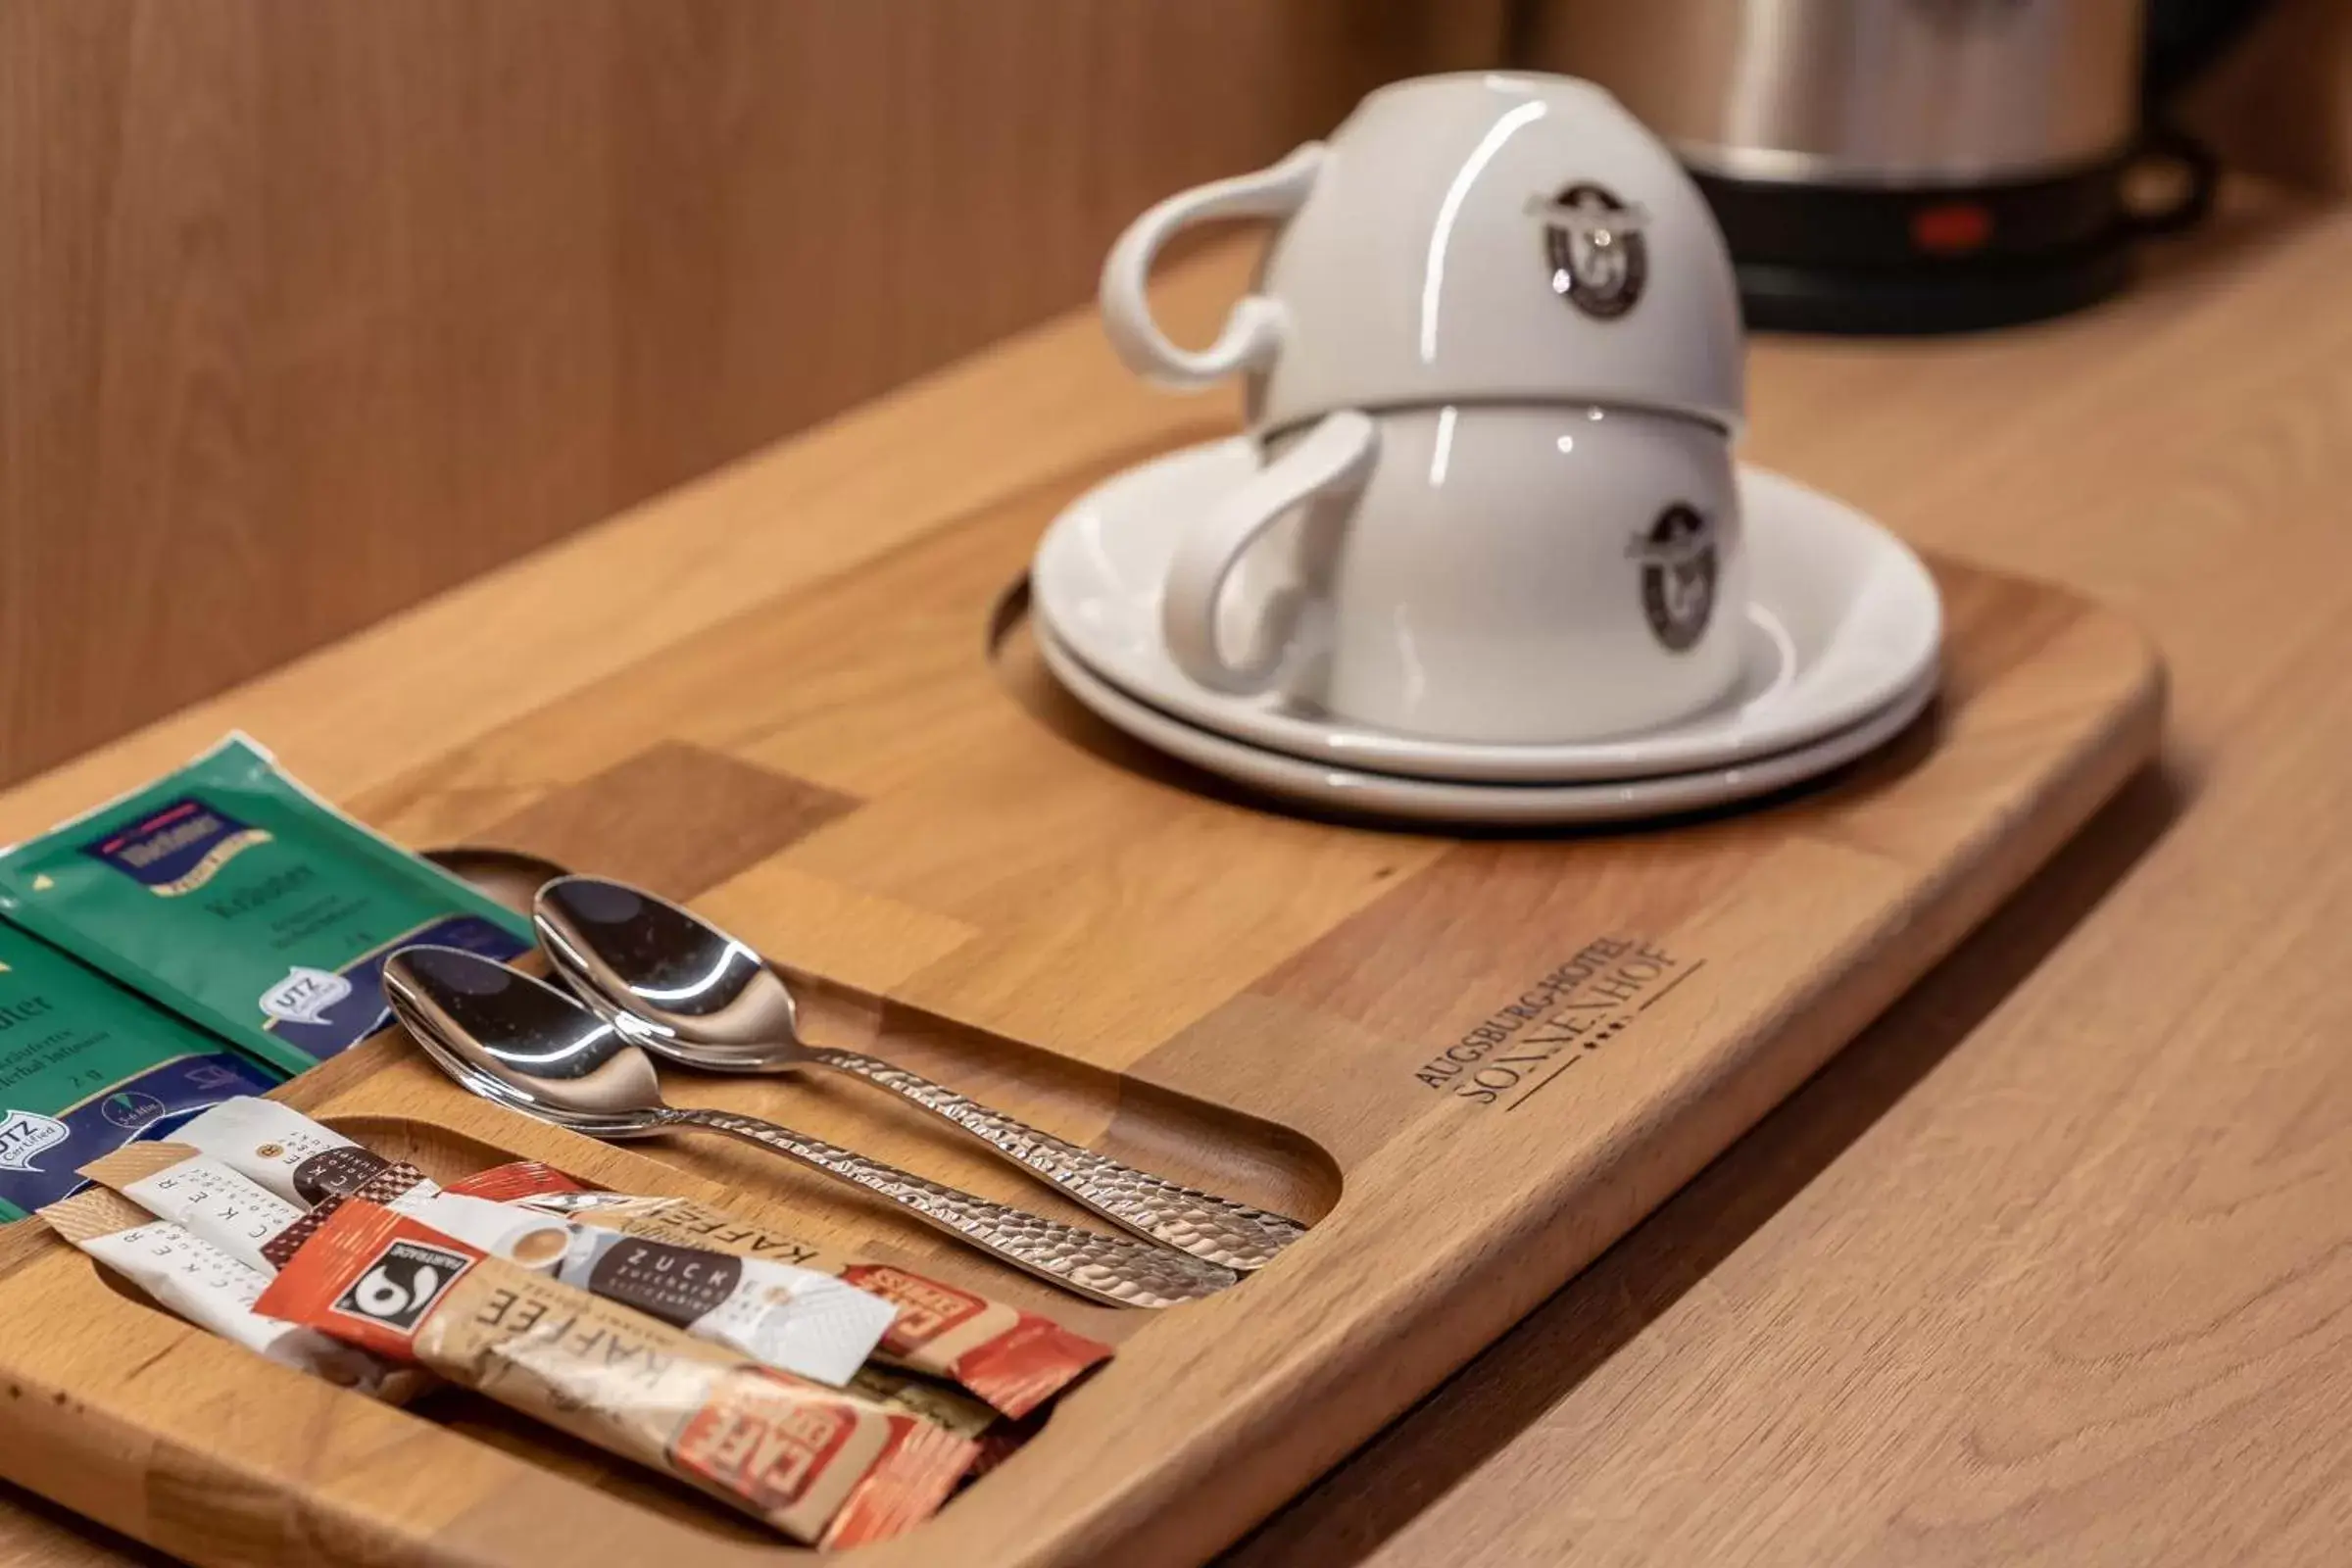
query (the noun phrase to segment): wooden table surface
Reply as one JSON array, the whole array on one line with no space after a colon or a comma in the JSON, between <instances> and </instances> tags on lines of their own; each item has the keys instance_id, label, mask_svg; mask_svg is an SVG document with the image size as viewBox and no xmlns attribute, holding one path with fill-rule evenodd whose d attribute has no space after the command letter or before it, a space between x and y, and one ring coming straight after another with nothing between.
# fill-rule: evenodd
<instances>
[{"instance_id":1,"label":"wooden table surface","mask_svg":"<svg viewBox=\"0 0 2352 1568\"><path fill-rule=\"evenodd\" d=\"M2097 593L2155 631L2176 678L2168 755L1999 915L1792 1101L1507 1338L1233 1552L1233 1563L1482 1564L1578 1562L2207 1563L2342 1561L2352 1527L2352 819L2337 807L2352 768L2352 218L2242 186L2204 235L2160 253L2127 301L2067 322L1972 340L1901 344L1771 340L1754 351L1752 458L1854 500L1920 544ZM392 776L420 738L482 731L795 582L817 579L1099 451L1149 443L1205 411L1126 384L1088 320L1073 317L1 797L0 833L58 816L193 752L232 719L258 729L329 794L353 794ZM0 1564L116 1563L136 1552L21 1497L0 1512ZM1231 249L1203 257L1170 285L1173 309L1205 324L1247 267Z\"/></svg>"}]
</instances>

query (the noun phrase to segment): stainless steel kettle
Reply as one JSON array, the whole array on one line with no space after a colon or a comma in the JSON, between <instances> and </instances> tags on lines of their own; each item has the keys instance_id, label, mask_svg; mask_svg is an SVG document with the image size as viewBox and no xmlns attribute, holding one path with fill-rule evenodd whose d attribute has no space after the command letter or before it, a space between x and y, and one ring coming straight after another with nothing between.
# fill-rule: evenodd
<instances>
[{"instance_id":1,"label":"stainless steel kettle","mask_svg":"<svg viewBox=\"0 0 2352 1568\"><path fill-rule=\"evenodd\" d=\"M1873 331L1964 329L2056 314L2101 297L2123 281L2132 238L2195 220L2210 194L2212 168L2191 141L2143 122L2144 0L1529 0L1518 21L1520 62L1599 81L1672 145L1706 189L1738 263L1751 325ZM2150 208L2127 201L2127 172L2151 159L2175 166L2171 193Z\"/></svg>"}]
</instances>

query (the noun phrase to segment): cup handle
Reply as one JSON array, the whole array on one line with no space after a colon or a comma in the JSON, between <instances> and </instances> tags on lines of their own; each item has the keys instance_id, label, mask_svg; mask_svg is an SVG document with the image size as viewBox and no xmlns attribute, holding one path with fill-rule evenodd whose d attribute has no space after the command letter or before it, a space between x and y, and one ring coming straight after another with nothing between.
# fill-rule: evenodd
<instances>
[{"instance_id":1,"label":"cup handle","mask_svg":"<svg viewBox=\"0 0 2352 1568\"><path fill-rule=\"evenodd\" d=\"M1226 582L1246 547L1269 524L1307 499L1360 490L1371 474L1381 445L1377 423L1362 412L1343 410L1325 416L1305 438L1215 505L1201 524L1187 530L1174 553L1162 592L1161 624L1165 644L1176 664L1199 684L1218 692L1244 696L1268 689L1297 656L1300 595L1288 589L1269 604L1262 652L1247 665L1228 662L1217 642L1217 609Z\"/></svg>"},{"instance_id":2,"label":"cup handle","mask_svg":"<svg viewBox=\"0 0 2352 1568\"><path fill-rule=\"evenodd\" d=\"M1165 199L1137 218L1120 236L1105 260L1099 290L1100 308L1107 335L1122 362L1139 375L1182 389L1200 389L1233 372L1262 366L1279 346L1285 320L1281 305L1260 295L1248 295L1237 303L1217 340L1205 349L1190 352L1167 339L1152 318L1146 290L1150 271L1162 246L1185 226L1211 219L1290 217L1302 205L1329 154L1323 143L1310 141L1265 170L1205 184Z\"/></svg>"}]
</instances>

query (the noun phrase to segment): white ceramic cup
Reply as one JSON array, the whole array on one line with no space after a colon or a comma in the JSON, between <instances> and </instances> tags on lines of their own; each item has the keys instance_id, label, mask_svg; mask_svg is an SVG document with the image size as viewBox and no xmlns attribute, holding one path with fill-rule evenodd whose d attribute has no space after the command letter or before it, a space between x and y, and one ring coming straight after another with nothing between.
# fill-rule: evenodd
<instances>
[{"instance_id":1,"label":"white ceramic cup","mask_svg":"<svg viewBox=\"0 0 2352 1568\"><path fill-rule=\"evenodd\" d=\"M1238 694L1278 691L1308 709L1396 732L1480 743L1569 743L1633 733L1686 716L1724 696L1739 678L1748 576L1729 442L1721 429L1690 417L1601 407L1449 405L1374 414L1344 410L1271 443L1266 466L1185 531L1172 555L1162 601L1162 632L1176 664L1208 688Z\"/></svg>"},{"instance_id":2,"label":"white ceramic cup","mask_svg":"<svg viewBox=\"0 0 2352 1568\"><path fill-rule=\"evenodd\" d=\"M1286 430L1332 412L1469 402L1575 402L1680 412L1736 431L1743 418L1743 343L1736 283L1727 248L1703 198L1669 151L1603 89L1570 77L1475 72L1402 81L1373 92L1326 141L1308 143L1269 169L1199 187L1163 201L1131 223L1105 261L1099 293L1105 329L1122 359L1141 375L1194 389L1238 372L1249 375L1250 423L1260 431ZM1145 282L1161 246L1189 224L1238 217L1278 221L1258 282L1209 347L1190 351L1170 341L1151 315Z\"/></svg>"}]
</instances>

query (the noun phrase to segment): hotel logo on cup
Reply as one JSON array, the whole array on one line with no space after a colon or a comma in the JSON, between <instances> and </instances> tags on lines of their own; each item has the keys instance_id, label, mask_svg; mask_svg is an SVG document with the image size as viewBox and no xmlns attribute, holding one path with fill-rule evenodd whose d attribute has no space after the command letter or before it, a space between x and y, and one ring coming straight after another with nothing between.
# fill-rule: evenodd
<instances>
[{"instance_id":1,"label":"hotel logo on cup","mask_svg":"<svg viewBox=\"0 0 2352 1568\"><path fill-rule=\"evenodd\" d=\"M1714 519L1679 502L1665 510L1651 526L1632 540L1627 555L1641 564L1640 584L1645 618L1661 645L1673 652L1684 652L1697 644L1709 624L1715 600L1720 559L1718 532Z\"/></svg>"},{"instance_id":2,"label":"hotel logo on cup","mask_svg":"<svg viewBox=\"0 0 2352 1568\"><path fill-rule=\"evenodd\" d=\"M1552 290L1589 317L1606 321L1626 315L1638 302L1645 285L1647 269L1646 240L1642 230L1648 217L1641 208L1624 203L1599 183L1584 182L1568 185L1555 196L1531 202L1529 210L1543 219Z\"/></svg>"}]
</instances>

